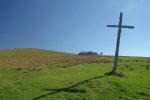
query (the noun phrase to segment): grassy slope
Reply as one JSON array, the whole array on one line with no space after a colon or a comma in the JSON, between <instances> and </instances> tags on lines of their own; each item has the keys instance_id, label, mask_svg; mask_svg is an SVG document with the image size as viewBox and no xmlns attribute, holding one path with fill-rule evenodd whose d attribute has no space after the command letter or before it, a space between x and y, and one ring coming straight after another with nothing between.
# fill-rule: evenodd
<instances>
[{"instance_id":1,"label":"grassy slope","mask_svg":"<svg viewBox=\"0 0 150 100\"><path fill-rule=\"evenodd\" d=\"M112 62L112 58L105 57L89 56L81 56L70 54L59 52L50 51L37 49L15 49L13 50L1 50L0 53L0 67L4 68L5 67L9 67L19 69L19 68L23 69L30 69L30 70L38 68L45 66L50 67L58 66L59 67L65 67L69 66L76 65L84 63L101 62Z\"/></svg>"},{"instance_id":2,"label":"grassy slope","mask_svg":"<svg viewBox=\"0 0 150 100\"><path fill-rule=\"evenodd\" d=\"M150 73L149 75L150 60L149 58L125 57L120 57L119 70L124 71L127 77L128 78L123 78L115 76L104 76L104 73L110 71L113 65L112 58L110 57L106 57L84 56L85 57L75 55L46 51L34 49L23 49L21 50L16 50L0 51L1 54L0 59L1 63L0 74L0 100L30 100L34 99L47 100L79 100L118 100L122 99L123 100L149 100L150 98ZM20 61L24 60L28 61L29 60L36 66L34 70L26 69L30 66L21 62L19 67L17 64L12 65L15 61L15 63L19 60ZM4 67L4 69L2 65L8 64L7 60L9 61L9 65ZM10 63L13 59L15 59L13 63ZM35 62L35 59L40 59L40 60ZM48 59L45 61L42 60L46 58ZM54 63L47 63L49 62L56 62ZM3 59L6 62L2 62ZM39 62L41 59L43 62ZM34 59L32 61L30 58ZM68 67L71 65L73 67ZM36 65L37 63L40 64Z\"/></svg>"}]
</instances>

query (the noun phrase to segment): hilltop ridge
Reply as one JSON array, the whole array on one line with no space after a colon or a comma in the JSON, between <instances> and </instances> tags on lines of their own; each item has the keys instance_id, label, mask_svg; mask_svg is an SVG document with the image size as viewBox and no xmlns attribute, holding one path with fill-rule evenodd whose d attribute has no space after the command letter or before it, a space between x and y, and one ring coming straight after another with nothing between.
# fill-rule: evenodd
<instances>
[{"instance_id":1,"label":"hilltop ridge","mask_svg":"<svg viewBox=\"0 0 150 100\"><path fill-rule=\"evenodd\" d=\"M47 66L46 67L64 67L69 66L76 65L84 63L99 63L112 62L112 57L107 58L109 57L92 56L81 56L74 54L67 53L63 52L48 50L39 49L31 48L19 48L15 49L5 50L0 50L0 67L4 67L23 68L33 69L34 68Z\"/></svg>"}]
</instances>

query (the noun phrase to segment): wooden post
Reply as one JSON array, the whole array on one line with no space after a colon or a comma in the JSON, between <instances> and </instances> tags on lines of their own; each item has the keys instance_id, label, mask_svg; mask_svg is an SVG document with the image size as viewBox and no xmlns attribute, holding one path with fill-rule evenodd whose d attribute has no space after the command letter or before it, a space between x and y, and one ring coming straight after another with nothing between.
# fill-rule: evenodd
<instances>
[{"instance_id":1,"label":"wooden post","mask_svg":"<svg viewBox=\"0 0 150 100\"><path fill-rule=\"evenodd\" d=\"M111 72L112 74L117 73L118 60L119 50L120 42L121 32L122 28L125 28L134 29L134 26L128 26L122 25L122 22L123 14L121 11L119 19L119 24L117 25L107 25L107 27L113 27L118 28L118 33L116 47L115 58L114 62L114 66Z\"/></svg>"}]
</instances>

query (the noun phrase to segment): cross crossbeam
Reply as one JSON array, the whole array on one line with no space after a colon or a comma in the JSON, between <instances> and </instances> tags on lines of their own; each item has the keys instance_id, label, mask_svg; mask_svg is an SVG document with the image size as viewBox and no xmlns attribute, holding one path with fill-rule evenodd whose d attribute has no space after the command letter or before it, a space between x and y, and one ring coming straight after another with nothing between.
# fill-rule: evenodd
<instances>
[{"instance_id":1,"label":"cross crossbeam","mask_svg":"<svg viewBox=\"0 0 150 100\"><path fill-rule=\"evenodd\" d=\"M118 28L118 33L116 47L115 58L114 62L114 66L112 72L112 73L116 73L117 71L118 62L119 48L120 42L121 32L122 28L134 29L134 26L130 26L122 25L122 22L123 14L121 11L119 19L119 24L117 25L107 25L107 27L116 28Z\"/></svg>"},{"instance_id":2,"label":"cross crossbeam","mask_svg":"<svg viewBox=\"0 0 150 100\"><path fill-rule=\"evenodd\" d=\"M122 25L121 29L122 28L134 29L134 26L130 26ZM120 27L117 25L107 25L107 27L116 28Z\"/></svg>"}]
</instances>

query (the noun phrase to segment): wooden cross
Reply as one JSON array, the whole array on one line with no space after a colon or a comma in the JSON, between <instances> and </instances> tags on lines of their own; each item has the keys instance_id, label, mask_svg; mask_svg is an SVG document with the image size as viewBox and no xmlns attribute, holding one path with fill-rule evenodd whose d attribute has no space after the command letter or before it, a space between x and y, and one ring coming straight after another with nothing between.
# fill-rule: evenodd
<instances>
[{"instance_id":1,"label":"wooden cross","mask_svg":"<svg viewBox=\"0 0 150 100\"><path fill-rule=\"evenodd\" d=\"M116 47L115 58L114 62L114 66L112 70L112 73L116 73L117 72L118 60L119 48L120 42L121 32L122 28L134 29L134 26L130 26L122 25L122 22L123 14L121 11L119 19L119 24L117 25L107 25L107 27L118 28L118 33Z\"/></svg>"}]
</instances>

